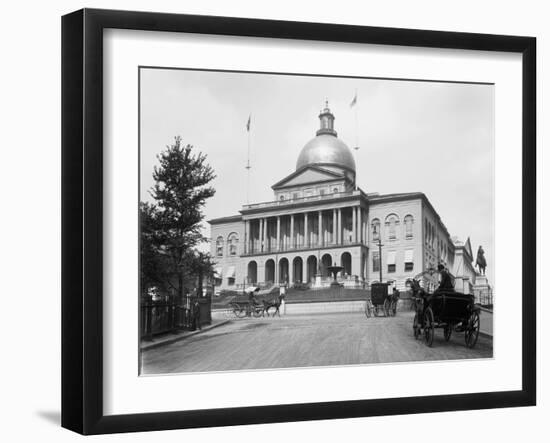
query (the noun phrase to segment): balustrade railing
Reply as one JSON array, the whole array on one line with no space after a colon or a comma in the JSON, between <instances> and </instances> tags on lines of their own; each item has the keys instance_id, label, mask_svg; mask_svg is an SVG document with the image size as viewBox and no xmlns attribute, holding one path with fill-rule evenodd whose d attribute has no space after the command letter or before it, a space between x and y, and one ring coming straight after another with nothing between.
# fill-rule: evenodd
<instances>
[{"instance_id":1,"label":"balustrade railing","mask_svg":"<svg viewBox=\"0 0 550 443\"><path fill-rule=\"evenodd\" d=\"M349 191L345 192L341 192L330 194L316 195L304 197L290 199L256 203L243 205L243 209L252 209L269 207L280 206L285 206L289 204L293 204L297 203L315 201L322 201L336 199L341 197L354 195L358 195L361 193L358 191Z\"/></svg>"},{"instance_id":2,"label":"balustrade railing","mask_svg":"<svg viewBox=\"0 0 550 443\"><path fill-rule=\"evenodd\" d=\"M253 255L265 253L279 253L321 248L343 246L347 246L359 244L367 244L367 240L359 241L347 240L343 240L341 243L329 241L323 243L313 242L307 246L305 243L297 244L293 246L287 245L282 245L279 249L275 246L271 247L261 248L259 246L253 247L248 247L244 255Z\"/></svg>"}]
</instances>

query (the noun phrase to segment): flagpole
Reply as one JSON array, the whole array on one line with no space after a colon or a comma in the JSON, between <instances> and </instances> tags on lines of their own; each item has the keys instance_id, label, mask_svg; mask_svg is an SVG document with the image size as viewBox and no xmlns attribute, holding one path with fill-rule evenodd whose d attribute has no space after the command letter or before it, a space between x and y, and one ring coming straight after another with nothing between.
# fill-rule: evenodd
<instances>
[{"instance_id":1,"label":"flagpole","mask_svg":"<svg viewBox=\"0 0 550 443\"><path fill-rule=\"evenodd\" d=\"M358 123L358 115L357 94L357 88L355 91L354 102L353 100L355 111L355 145L354 149L356 153L355 158L356 156L356 161L355 182L355 190L358 190L357 178L358 176L358 160L357 155L359 148L359 144Z\"/></svg>"},{"instance_id":2,"label":"flagpole","mask_svg":"<svg viewBox=\"0 0 550 443\"><path fill-rule=\"evenodd\" d=\"M250 161L250 125L251 117L249 116L247 127L247 163L245 168L247 169L247 204L249 204L249 197L250 177L250 168L251 170Z\"/></svg>"}]
</instances>

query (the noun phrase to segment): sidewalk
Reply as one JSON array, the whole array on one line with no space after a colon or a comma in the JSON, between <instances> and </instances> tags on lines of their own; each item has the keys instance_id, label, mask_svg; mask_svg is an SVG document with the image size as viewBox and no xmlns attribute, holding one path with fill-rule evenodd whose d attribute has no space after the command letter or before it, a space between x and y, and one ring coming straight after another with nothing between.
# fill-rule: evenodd
<instances>
[{"instance_id":1,"label":"sidewalk","mask_svg":"<svg viewBox=\"0 0 550 443\"><path fill-rule=\"evenodd\" d=\"M212 324L203 326L201 330L187 331L189 330L183 330L176 333L168 333L155 337L151 341L142 339L140 343L140 350L145 351L166 345L171 344L184 339L216 328L224 325L230 322L230 319L212 319Z\"/></svg>"},{"instance_id":2,"label":"sidewalk","mask_svg":"<svg viewBox=\"0 0 550 443\"><path fill-rule=\"evenodd\" d=\"M487 337L493 338L493 311L481 307L480 318L480 335L483 335Z\"/></svg>"}]
</instances>

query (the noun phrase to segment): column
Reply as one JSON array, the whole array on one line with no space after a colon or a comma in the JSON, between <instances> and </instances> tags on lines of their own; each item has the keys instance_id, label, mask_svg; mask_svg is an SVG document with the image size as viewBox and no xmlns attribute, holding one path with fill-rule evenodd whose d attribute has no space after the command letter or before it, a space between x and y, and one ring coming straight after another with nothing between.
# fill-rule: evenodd
<instances>
[{"instance_id":1,"label":"column","mask_svg":"<svg viewBox=\"0 0 550 443\"><path fill-rule=\"evenodd\" d=\"M356 214L356 207L352 207L352 242L357 242L357 234L356 223L357 219Z\"/></svg>"},{"instance_id":2,"label":"column","mask_svg":"<svg viewBox=\"0 0 550 443\"><path fill-rule=\"evenodd\" d=\"M290 244L289 246L291 249L294 248L295 244L294 237L294 214L292 214L290 220Z\"/></svg>"},{"instance_id":3,"label":"column","mask_svg":"<svg viewBox=\"0 0 550 443\"><path fill-rule=\"evenodd\" d=\"M335 244L337 243L337 214L336 209L333 209L333 220L332 239L332 243Z\"/></svg>"},{"instance_id":4,"label":"column","mask_svg":"<svg viewBox=\"0 0 550 443\"><path fill-rule=\"evenodd\" d=\"M304 216L304 237L305 245L304 245L307 249L309 246L309 241L308 222L308 213L305 213Z\"/></svg>"},{"instance_id":5,"label":"column","mask_svg":"<svg viewBox=\"0 0 550 443\"><path fill-rule=\"evenodd\" d=\"M280 216L277 216L277 234L276 232L277 240L276 251L279 251L280 249L280 233L281 223Z\"/></svg>"},{"instance_id":6,"label":"column","mask_svg":"<svg viewBox=\"0 0 550 443\"><path fill-rule=\"evenodd\" d=\"M358 207L358 228L357 226L358 234L358 242L361 243L363 239L363 233L362 212L362 208L360 207Z\"/></svg>"},{"instance_id":7,"label":"column","mask_svg":"<svg viewBox=\"0 0 550 443\"><path fill-rule=\"evenodd\" d=\"M264 245L263 250L264 252L267 251L267 218L264 218L264 224L263 222L264 228L263 245Z\"/></svg>"},{"instance_id":8,"label":"column","mask_svg":"<svg viewBox=\"0 0 550 443\"><path fill-rule=\"evenodd\" d=\"M370 240L370 230L368 220L368 216L366 213L365 220L365 241L368 245L368 243Z\"/></svg>"},{"instance_id":9,"label":"column","mask_svg":"<svg viewBox=\"0 0 550 443\"><path fill-rule=\"evenodd\" d=\"M337 242L340 246L342 243L342 211L340 207L338 210L338 221L337 238Z\"/></svg>"},{"instance_id":10,"label":"column","mask_svg":"<svg viewBox=\"0 0 550 443\"><path fill-rule=\"evenodd\" d=\"M322 227L323 229L322 222L322 211L319 211L318 218L318 246L321 247L323 246Z\"/></svg>"},{"instance_id":11,"label":"column","mask_svg":"<svg viewBox=\"0 0 550 443\"><path fill-rule=\"evenodd\" d=\"M244 249L244 254L247 254L248 250L248 244L247 246L248 239L249 225L249 221L247 220L245 220L244 225L244 241L243 245Z\"/></svg>"},{"instance_id":12,"label":"column","mask_svg":"<svg viewBox=\"0 0 550 443\"><path fill-rule=\"evenodd\" d=\"M258 252L262 252L262 240L264 237L263 231L264 227L264 220L265 219L262 218L258 219Z\"/></svg>"}]
</instances>

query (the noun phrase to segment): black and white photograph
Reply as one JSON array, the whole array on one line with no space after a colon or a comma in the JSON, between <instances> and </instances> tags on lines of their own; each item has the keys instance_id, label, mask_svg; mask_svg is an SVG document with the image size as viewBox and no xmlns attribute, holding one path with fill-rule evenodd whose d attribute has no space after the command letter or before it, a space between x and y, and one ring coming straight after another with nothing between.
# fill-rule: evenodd
<instances>
[{"instance_id":1,"label":"black and white photograph","mask_svg":"<svg viewBox=\"0 0 550 443\"><path fill-rule=\"evenodd\" d=\"M498 315L498 290L495 286L495 87L493 83L304 74L190 69L158 66L139 66L139 84L139 295L139 372L141 376L232 371L284 370L300 368L455 361L493 358L493 315Z\"/></svg>"}]
</instances>

